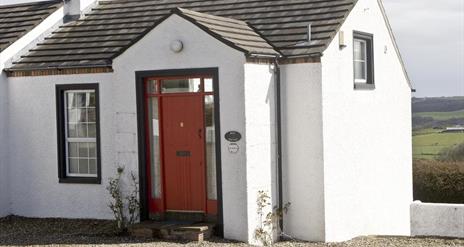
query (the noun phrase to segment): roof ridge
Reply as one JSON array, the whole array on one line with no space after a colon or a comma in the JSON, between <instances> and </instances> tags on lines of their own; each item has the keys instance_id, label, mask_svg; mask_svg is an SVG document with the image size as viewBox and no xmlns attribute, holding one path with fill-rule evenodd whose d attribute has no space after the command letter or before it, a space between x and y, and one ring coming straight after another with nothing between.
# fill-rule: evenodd
<instances>
[{"instance_id":1,"label":"roof ridge","mask_svg":"<svg viewBox=\"0 0 464 247\"><path fill-rule=\"evenodd\" d=\"M171 10L175 13L178 13L179 11L182 13L186 13L194 15L198 15L199 14L210 17L214 17L214 18L238 24L242 24L246 25L246 22L241 20L239 20L232 18L219 16L206 13L197 11L194 11L186 8L176 7Z\"/></svg>"}]
</instances>

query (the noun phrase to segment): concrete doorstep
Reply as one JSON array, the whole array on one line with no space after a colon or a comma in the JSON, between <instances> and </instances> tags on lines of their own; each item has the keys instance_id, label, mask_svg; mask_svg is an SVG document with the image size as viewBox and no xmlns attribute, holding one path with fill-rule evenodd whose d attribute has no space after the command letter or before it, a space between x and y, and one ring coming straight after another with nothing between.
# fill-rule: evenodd
<instances>
[{"instance_id":1,"label":"concrete doorstep","mask_svg":"<svg viewBox=\"0 0 464 247\"><path fill-rule=\"evenodd\" d=\"M165 222L143 222L138 224L137 224L130 227L129 230L130 235L135 237L152 238L168 240L194 241L198 241L200 242L210 238L212 236L215 224L209 223L199 223Z\"/></svg>"}]
</instances>

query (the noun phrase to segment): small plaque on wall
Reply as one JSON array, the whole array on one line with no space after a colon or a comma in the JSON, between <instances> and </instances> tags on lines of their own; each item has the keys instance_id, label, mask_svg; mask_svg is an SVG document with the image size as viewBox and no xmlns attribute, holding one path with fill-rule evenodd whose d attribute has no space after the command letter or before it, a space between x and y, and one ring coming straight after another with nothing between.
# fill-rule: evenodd
<instances>
[{"instance_id":1,"label":"small plaque on wall","mask_svg":"<svg viewBox=\"0 0 464 247\"><path fill-rule=\"evenodd\" d=\"M236 142L240 141L242 137L240 132L236 131L230 131L225 134L225 139L230 142Z\"/></svg>"},{"instance_id":2,"label":"small plaque on wall","mask_svg":"<svg viewBox=\"0 0 464 247\"><path fill-rule=\"evenodd\" d=\"M238 144L236 143L231 143L228 145L228 149L229 153L233 154L237 154L239 152L240 148Z\"/></svg>"}]
</instances>

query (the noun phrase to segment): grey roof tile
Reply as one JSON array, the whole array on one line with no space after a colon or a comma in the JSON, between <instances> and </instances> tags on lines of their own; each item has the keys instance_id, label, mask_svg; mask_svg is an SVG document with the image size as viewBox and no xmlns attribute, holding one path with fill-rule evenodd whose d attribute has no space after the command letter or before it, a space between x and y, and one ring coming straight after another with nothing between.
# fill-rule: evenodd
<instances>
[{"instance_id":1,"label":"grey roof tile","mask_svg":"<svg viewBox=\"0 0 464 247\"><path fill-rule=\"evenodd\" d=\"M320 55L329 44L355 4L358 0L103 0L84 17L76 21L65 24L33 49L21 59L15 63L11 70L38 69L44 69L56 67L91 66L111 66L112 60L117 57L151 30L162 20L174 12L193 23L223 42L237 49L249 54L281 55L285 57L311 55ZM312 37L311 43L307 43L307 27L311 23Z\"/></svg>"},{"instance_id":2,"label":"grey roof tile","mask_svg":"<svg viewBox=\"0 0 464 247\"><path fill-rule=\"evenodd\" d=\"M62 2L58 0L46 1L9 5L0 5L0 52L5 49L39 24L62 5Z\"/></svg>"}]
</instances>

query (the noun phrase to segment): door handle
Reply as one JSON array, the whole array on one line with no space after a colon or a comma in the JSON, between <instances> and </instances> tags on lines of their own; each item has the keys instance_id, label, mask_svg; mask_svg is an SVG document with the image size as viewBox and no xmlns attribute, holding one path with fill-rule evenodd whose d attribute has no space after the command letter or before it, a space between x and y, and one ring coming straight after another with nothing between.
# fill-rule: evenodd
<instances>
[{"instance_id":1,"label":"door handle","mask_svg":"<svg viewBox=\"0 0 464 247\"><path fill-rule=\"evenodd\" d=\"M202 138L202 129L199 129L198 131L198 135L201 140Z\"/></svg>"}]
</instances>

